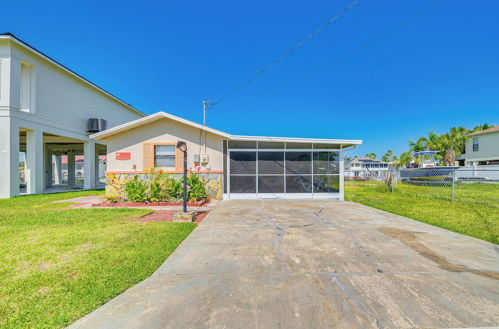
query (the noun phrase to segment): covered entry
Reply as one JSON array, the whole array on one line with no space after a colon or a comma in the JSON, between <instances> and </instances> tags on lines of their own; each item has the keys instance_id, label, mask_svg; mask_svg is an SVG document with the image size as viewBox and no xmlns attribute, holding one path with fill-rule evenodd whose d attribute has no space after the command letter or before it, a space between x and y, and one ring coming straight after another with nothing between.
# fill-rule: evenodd
<instances>
[{"instance_id":1,"label":"covered entry","mask_svg":"<svg viewBox=\"0 0 499 329\"><path fill-rule=\"evenodd\" d=\"M273 141L257 140L229 140L224 146L224 152L226 164L225 195L226 199L272 198L342 198L343 186L343 163L342 158L344 150L344 145L330 140L318 142L289 141L280 141L273 137Z\"/></svg>"}]
</instances>

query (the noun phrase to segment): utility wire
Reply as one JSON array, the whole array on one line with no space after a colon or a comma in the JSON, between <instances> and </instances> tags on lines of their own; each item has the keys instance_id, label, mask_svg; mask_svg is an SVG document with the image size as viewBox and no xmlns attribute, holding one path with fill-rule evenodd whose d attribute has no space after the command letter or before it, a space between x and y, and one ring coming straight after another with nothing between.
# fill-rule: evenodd
<instances>
[{"instance_id":1,"label":"utility wire","mask_svg":"<svg viewBox=\"0 0 499 329\"><path fill-rule=\"evenodd\" d=\"M379 41L390 34L411 23L429 12L437 7L441 3L437 1L437 3L429 7L413 16L412 16L401 23L387 30L356 47L344 54L337 57L332 60L325 63L307 72L292 80L288 81L288 84L301 80L301 78L318 73L324 69L333 65L349 57L359 51ZM246 104L282 88L281 86L267 90L253 97L236 104L232 106L226 108L220 111L229 110L242 105Z\"/></svg>"},{"instance_id":2,"label":"utility wire","mask_svg":"<svg viewBox=\"0 0 499 329\"><path fill-rule=\"evenodd\" d=\"M297 50L301 47L307 42L313 38L322 31L345 14L361 0L355 0L346 7L339 13L332 17L318 28L294 46L267 66L260 70L255 74L251 77L223 96L218 100L209 104L212 107L220 103L253 81L257 78L264 73L268 71L274 66L278 64L291 54Z\"/></svg>"}]
</instances>

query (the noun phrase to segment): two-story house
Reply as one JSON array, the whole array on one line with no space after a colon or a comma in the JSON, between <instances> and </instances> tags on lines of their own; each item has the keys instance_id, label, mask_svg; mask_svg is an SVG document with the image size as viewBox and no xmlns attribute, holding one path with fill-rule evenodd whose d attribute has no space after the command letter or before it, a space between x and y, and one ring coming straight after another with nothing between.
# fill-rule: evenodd
<instances>
[{"instance_id":1,"label":"two-story house","mask_svg":"<svg viewBox=\"0 0 499 329\"><path fill-rule=\"evenodd\" d=\"M20 153L25 154L22 169L27 194L43 193L52 187L54 181L52 163L60 163L60 156L67 156L68 168L67 186L75 186L75 156L80 155L84 156L84 183L82 188L95 188L99 164L99 155L106 155L106 145L90 139L89 134L104 130L105 123L110 128L144 116L141 112L51 58L10 34L0 34L0 171L2 175L0 179L0 198L6 198L20 194Z\"/></svg>"},{"instance_id":2,"label":"two-story house","mask_svg":"<svg viewBox=\"0 0 499 329\"><path fill-rule=\"evenodd\" d=\"M384 177L385 172L389 171L389 163L380 160L368 158L355 158L347 164L347 170L346 177L353 177L354 179L365 178L380 179Z\"/></svg>"},{"instance_id":3,"label":"two-story house","mask_svg":"<svg viewBox=\"0 0 499 329\"><path fill-rule=\"evenodd\" d=\"M459 158L466 166L481 165L499 165L499 126L495 126L487 129L471 133L465 147L465 151Z\"/></svg>"}]
</instances>

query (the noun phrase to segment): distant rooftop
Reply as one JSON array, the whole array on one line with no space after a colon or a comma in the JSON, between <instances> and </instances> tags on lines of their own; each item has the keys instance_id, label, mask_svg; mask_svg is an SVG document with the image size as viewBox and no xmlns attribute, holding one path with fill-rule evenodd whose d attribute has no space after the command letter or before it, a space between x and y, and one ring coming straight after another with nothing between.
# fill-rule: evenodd
<instances>
[{"instance_id":1,"label":"distant rooftop","mask_svg":"<svg viewBox=\"0 0 499 329\"><path fill-rule=\"evenodd\" d=\"M469 134L469 136L473 136L480 135L484 134L491 133L499 132L499 125L483 130L479 131Z\"/></svg>"},{"instance_id":2,"label":"distant rooftop","mask_svg":"<svg viewBox=\"0 0 499 329\"><path fill-rule=\"evenodd\" d=\"M352 160L351 163L387 163L385 162L377 159L365 158L356 158Z\"/></svg>"}]
</instances>

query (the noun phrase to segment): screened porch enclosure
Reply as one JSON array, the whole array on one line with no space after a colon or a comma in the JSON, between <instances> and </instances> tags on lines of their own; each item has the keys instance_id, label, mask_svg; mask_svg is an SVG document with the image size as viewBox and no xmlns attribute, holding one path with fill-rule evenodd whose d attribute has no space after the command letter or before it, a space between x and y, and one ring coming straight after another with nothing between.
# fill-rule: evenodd
<instances>
[{"instance_id":1,"label":"screened porch enclosure","mask_svg":"<svg viewBox=\"0 0 499 329\"><path fill-rule=\"evenodd\" d=\"M230 198L266 197L281 198L339 197L340 187L340 175L341 171L340 164L341 151L339 145L303 143L250 141L228 141L224 150L226 161L226 173L225 193Z\"/></svg>"}]
</instances>

